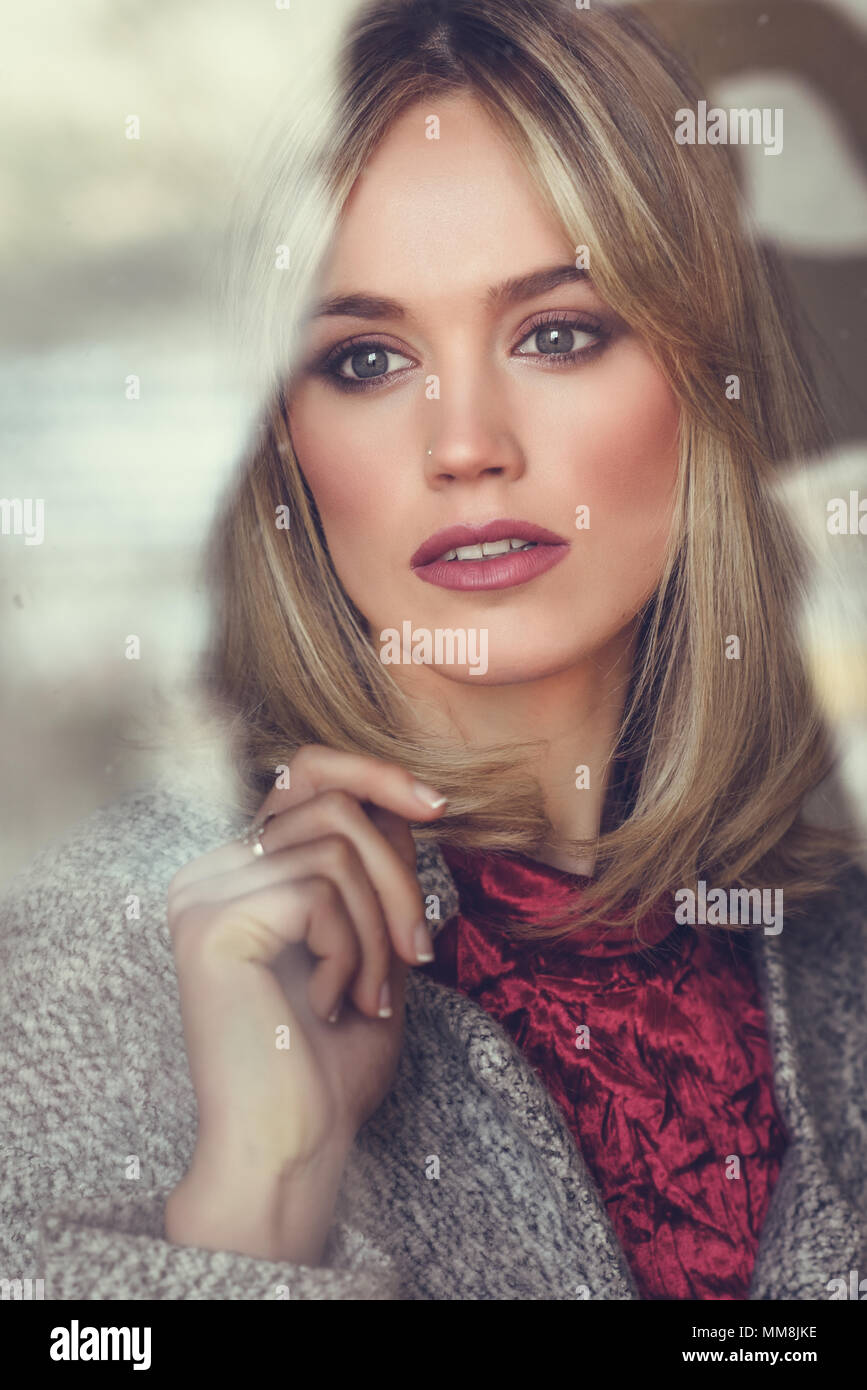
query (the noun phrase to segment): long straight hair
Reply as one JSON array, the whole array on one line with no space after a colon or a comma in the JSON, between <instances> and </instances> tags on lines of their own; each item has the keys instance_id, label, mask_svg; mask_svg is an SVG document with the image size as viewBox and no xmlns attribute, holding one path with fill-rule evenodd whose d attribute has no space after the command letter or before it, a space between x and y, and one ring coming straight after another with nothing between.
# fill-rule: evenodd
<instances>
[{"instance_id":1,"label":"long straight hair","mask_svg":"<svg viewBox=\"0 0 867 1390\"><path fill-rule=\"evenodd\" d=\"M245 349L264 363L268 387L258 428L215 531L210 569L217 615L204 682L233 717L237 751L253 800L262 798L300 745L320 743L397 762L449 796L447 812L433 827L415 826L419 840L532 855L552 833L532 764L540 741L470 747L427 734L374 648L366 620L347 595L332 563L314 499L292 446L285 396L319 270L354 182L398 116L416 102L426 114L445 96L465 92L480 102L513 148L572 246L587 246L594 285L644 340L681 404L680 459L675 518L659 584L639 616L636 652L620 728L608 767L609 793L598 838L560 842L596 855L596 875L566 912L545 923L499 923L516 936L558 937L585 921L637 920L662 897L703 877L715 887L782 887L788 913L822 890L852 847L846 836L812 827L802 816L803 801L832 767L831 748L796 640L795 615L805 572L797 540L770 487L782 463L815 454L825 439L816 395L796 345L785 297L744 217L729 148L675 143L676 112L700 97L693 80L647 24L628 9L578 10L564 0L378 0L354 13L336 54L333 81L268 151L265 191L248 203L231 251L240 273L230 291ZM288 263L275 272L274 247L284 249ZM726 655L731 637L739 639L740 660ZM290 519L288 531L274 522L281 507Z\"/></svg>"}]
</instances>

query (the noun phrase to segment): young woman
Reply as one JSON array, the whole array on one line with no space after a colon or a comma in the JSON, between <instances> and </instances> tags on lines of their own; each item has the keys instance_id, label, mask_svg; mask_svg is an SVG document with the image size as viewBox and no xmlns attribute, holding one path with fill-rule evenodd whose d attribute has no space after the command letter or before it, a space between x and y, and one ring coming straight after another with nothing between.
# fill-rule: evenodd
<instances>
[{"instance_id":1,"label":"young woman","mask_svg":"<svg viewBox=\"0 0 867 1390\"><path fill-rule=\"evenodd\" d=\"M803 817L803 801L829 769L828 745L793 634L800 560L768 488L779 465L821 443L813 396L761 256L743 226L727 147L676 142L677 117L699 94L651 32L627 13L512 0L382 0L357 14L343 50L339 84L313 146L297 146L255 219L253 315L277 364L261 430L214 540L217 627L209 685L235 713L253 817L155 788L98 814L65 848L49 850L6 900L4 1004L6 1263L47 1279L47 1297L560 1299L823 1298L867 1256L863 874L845 864L844 845ZM288 247L290 271L265 270L277 242Z\"/></svg>"}]
</instances>

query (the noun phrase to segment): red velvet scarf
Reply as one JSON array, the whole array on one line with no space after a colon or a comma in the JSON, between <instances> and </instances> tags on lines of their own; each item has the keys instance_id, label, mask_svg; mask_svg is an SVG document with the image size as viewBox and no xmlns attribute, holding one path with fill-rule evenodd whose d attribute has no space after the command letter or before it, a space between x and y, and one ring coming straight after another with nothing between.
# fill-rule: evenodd
<instances>
[{"instance_id":1,"label":"red velvet scarf","mask_svg":"<svg viewBox=\"0 0 867 1390\"><path fill-rule=\"evenodd\" d=\"M460 893L461 911L435 938L436 960L425 969L433 977L473 998L506 1029L558 1103L600 1192L644 1299L746 1299L760 1231L788 1141L773 1098L771 1060L760 995L751 965L750 944L743 933L676 925L671 902L642 922L638 949L631 928L590 928L555 944L514 943L477 918L490 905L536 918L557 908L587 880L523 856L443 850Z\"/></svg>"}]
</instances>

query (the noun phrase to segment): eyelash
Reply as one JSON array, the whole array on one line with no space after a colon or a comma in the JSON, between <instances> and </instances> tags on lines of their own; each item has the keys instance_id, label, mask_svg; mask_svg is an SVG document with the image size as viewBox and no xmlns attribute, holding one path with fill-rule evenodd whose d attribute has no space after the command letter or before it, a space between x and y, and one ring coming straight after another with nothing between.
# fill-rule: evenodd
<instances>
[{"instance_id":1,"label":"eyelash","mask_svg":"<svg viewBox=\"0 0 867 1390\"><path fill-rule=\"evenodd\" d=\"M560 369L571 366L583 359L596 355L606 344L609 334L598 322L587 321L579 316L566 316L560 311L546 311L536 317L518 342L518 346L544 327L556 326L594 335L600 341L568 352L550 353L523 353L519 355L542 363L547 368ZM352 356L364 350L406 355L386 343L366 338L359 338L337 345L312 369L340 389L353 392L378 389L408 369L404 368L366 379L356 379L340 374L336 369Z\"/></svg>"}]
</instances>

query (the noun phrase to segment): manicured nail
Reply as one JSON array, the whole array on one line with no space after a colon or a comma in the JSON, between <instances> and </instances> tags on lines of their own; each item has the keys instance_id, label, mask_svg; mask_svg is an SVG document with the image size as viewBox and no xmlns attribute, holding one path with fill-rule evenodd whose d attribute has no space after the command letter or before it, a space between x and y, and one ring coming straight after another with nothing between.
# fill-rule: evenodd
<instances>
[{"instance_id":1,"label":"manicured nail","mask_svg":"<svg viewBox=\"0 0 867 1390\"><path fill-rule=\"evenodd\" d=\"M433 943L427 926L422 922L417 925L414 932L414 946L418 962L429 962L434 960Z\"/></svg>"},{"instance_id":2,"label":"manicured nail","mask_svg":"<svg viewBox=\"0 0 867 1390\"><path fill-rule=\"evenodd\" d=\"M436 809L446 804L447 798L428 786L416 780L413 785L416 796L426 805L431 808Z\"/></svg>"},{"instance_id":3,"label":"manicured nail","mask_svg":"<svg viewBox=\"0 0 867 1390\"><path fill-rule=\"evenodd\" d=\"M391 1002L391 994L389 981L385 981L380 989L378 1015L381 1019L391 1017L392 1013Z\"/></svg>"}]
</instances>

